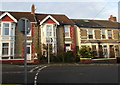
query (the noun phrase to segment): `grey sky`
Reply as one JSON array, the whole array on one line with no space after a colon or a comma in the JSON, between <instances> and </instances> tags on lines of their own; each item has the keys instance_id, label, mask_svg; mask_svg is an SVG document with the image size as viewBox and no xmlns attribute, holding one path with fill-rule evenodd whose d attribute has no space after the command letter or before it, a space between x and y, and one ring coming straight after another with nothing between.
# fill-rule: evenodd
<instances>
[{"instance_id":1,"label":"grey sky","mask_svg":"<svg viewBox=\"0 0 120 85\"><path fill-rule=\"evenodd\" d=\"M55 1L56 0L51 0L51 2L50 2L47 0L37 0L34 2L31 0L29 0L29 3L27 0L23 0L23 2L14 2L14 0L10 0L9 2L5 1L0 3L2 3L2 8L1 6L0 10L9 11L19 11L30 12L31 10L30 8L32 4L35 4L36 8L36 12L41 13L46 13L50 14L48 13L57 14L64 14L68 16L68 17L73 19L74 18L81 19L85 18L83 19L109 19L107 18L111 15L116 16L118 16L118 1L120 0L90 0L86 0L86 2L82 0L77 0L73 2L73 0L71 0L68 2L66 1L68 0L66 0L62 2L62 0L60 1L61 0Z\"/></svg>"}]
</instances>

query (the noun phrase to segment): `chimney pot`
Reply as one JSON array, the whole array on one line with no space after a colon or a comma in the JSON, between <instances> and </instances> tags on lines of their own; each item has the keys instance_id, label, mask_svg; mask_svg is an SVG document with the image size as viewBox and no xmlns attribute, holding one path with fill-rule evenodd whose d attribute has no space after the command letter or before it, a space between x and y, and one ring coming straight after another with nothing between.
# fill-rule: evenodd
<instances>
[{"instance_id":1,"label":"chimney pot","mask_svg":"<svg viewBox=\"0 0 120 85\"><path fill-rule=\"evenodd\" d=\"M35 14L35 5L33 4L31 8L31 14Z\"/></svg>"},{"instance_id":2,"label":"chimney pot","mask_svg":"<svg viewBox=\"0 0 120 85\"><path fill-rule=\"evenodd\" d=\"M117 21L116 17L113 17L111 14L109 20L110 21Z\"/></svg>"}]
</instances>

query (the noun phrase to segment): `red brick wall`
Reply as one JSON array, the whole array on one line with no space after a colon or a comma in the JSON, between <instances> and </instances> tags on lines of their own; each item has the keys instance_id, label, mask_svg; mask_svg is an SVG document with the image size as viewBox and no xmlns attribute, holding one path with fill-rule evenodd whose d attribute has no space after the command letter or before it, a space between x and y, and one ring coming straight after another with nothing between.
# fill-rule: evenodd
<instances>
[{"instance_id":1,"label":"red brick wall","mask_svg":"<svg viewBox=\"0 0 120 85\"><path fill-rule=\"evenodd\" d=\"M71 49L74 51L76 51L76 42L75 38L76 40L75 35L75 30L74 26L71 26L70 29L70 36L72 40Z\"/></svg>"}]
</instances>

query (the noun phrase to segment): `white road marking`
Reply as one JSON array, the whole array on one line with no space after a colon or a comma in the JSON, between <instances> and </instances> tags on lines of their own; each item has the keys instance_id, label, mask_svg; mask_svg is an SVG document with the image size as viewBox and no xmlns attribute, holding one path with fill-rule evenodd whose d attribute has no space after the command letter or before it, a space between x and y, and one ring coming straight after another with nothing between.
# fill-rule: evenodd
<instances>
[{"instance_id":1,"label":"white road marking","mask_svg":"<svg viewBox=\"0 0 120 85\"><path fill-rule=\"evenodd\" d=\"M36 73L36 76L38 76L38 73Z\"/></svg>"},{"instance_id":2,"label":"white road marking","mask_svg":"<svg viewBox=\"0 0 120 85\"><path fill-rule=\"evenodd\" d=\"M30 72L32 72L42 66L37 67L39 66L36 67L34 68L29 71Z\"/></svg>"},{"instance_id":3,"label":"white road marking","mask_svg":"<svg viewBox=\"0 0 120 85\"><path fill-rule=\"evenodd\" d=\"M34 85L37 85L37 80L39 72L43 69L47 67L48 66L44 66L38 69L36 75L34 79L36 79L34 81Z\"/></svg>"},{"instance_id":4,"label":"white road marking","mask_svg":"<svg viewBox=\"0 0 120 85\"><path fill-rule=\"evenodd\" d=\"M37 85L36 81L37 82L35 79L34 84L35 85Z\"/></svg>"},{"instance_id":5,"label":"white road marking","mask_svg":"<svg viewBox=\"0 0 120 85\"><path fill-rule=\"evenodd\" d=\"M35 76L35 80L37 80L37 76Z\"/></svg>"}]
</instances>

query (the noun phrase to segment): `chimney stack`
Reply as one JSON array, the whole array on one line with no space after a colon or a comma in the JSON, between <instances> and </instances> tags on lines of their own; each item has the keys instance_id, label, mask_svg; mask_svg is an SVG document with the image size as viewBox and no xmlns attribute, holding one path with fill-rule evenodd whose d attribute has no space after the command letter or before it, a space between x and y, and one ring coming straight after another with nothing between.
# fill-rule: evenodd
<instances>
[{"instance_id":1,"label":"chimney stack","mask_svg":"<svg viewBox=\"0 0 120 85\"><path fill-rule=\"evenodd\" d=\"M109 20L110 21L117 21L116 17L113 17L111 14Z\"/></svg>"},{"instance_id":2,"label":"chimney stack","mask_svg":"<svg viewBox=\"0 0 120 85\"><path fill-rule=\"evenodd\" d=\"M31 14L35 14L35 5L33 4L31 8Z\"/></svg>"}]
</instances>

